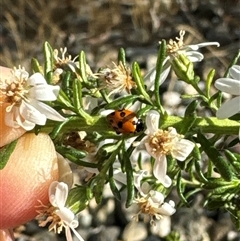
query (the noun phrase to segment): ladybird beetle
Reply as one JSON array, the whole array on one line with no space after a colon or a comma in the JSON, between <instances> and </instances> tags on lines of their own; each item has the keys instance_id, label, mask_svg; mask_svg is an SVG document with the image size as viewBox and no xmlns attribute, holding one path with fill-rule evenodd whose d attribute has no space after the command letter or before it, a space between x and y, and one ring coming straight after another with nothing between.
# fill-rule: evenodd
<instances>
[{"instance_id":1,"label":"ladybird beetle","mask_svg":"<svg viewBox=\"0 0 240 241\"><path fill-rule=\"evenodd\" d=\"M118 134L122 133L123 134L127 134L139 132L144 130L144 124L142 120L138 118L137 117L135 113L129 110L123 109L121 110L117 110L111 113L107 116L107 120L111 126L116 132Z\"/></svg>"}]
</instances>

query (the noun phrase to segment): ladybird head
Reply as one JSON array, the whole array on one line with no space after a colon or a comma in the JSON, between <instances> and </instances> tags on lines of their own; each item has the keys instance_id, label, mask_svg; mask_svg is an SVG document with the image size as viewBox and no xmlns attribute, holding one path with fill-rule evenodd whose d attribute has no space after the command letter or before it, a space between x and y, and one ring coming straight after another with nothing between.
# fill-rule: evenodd
<instances>
[{"instance_id":1,"label":"ladybird head","mask_svg":"<svg viewBox=\"0 0 240 241\"><path fill-rule=\"evenodd\" d=\"M142 119L138 119L137 123L136 124L136 132L140 132L143 131L145 126L144 127L144 123Z\"/></svg>"}]
</instances>

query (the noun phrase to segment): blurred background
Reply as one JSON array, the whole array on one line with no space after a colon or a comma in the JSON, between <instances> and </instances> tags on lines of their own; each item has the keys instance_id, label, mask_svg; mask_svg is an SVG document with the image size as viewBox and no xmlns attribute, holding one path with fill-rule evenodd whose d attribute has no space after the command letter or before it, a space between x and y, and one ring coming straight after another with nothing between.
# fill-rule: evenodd
<instances>
[{"instance_id":1,"label":"blurred background","mask_svg":"<svg viewBox=\"0 0 240 241\"><path fill-rule=\"evenodd\" d=\"M149 70L155 63L160 39L166 39L175 38L181 29L186 31L186 44L192 44L211 41L216 41L220 43L220 48L210 47L202 50L205 57L203 63L196 65L196 70L200 76L206 75L212 66L217 69L216 78L222 76L228 65L240 47L240 0L232 0L119 0L41 0L37 1L29 0L0 0L0 65L11 67L21 65L30 71L30 61L33 56L41 62L43 58L42 48L45 41L49 42L53 48L68 47L68 53L75 57L82 49L86 52L88 64L95 70L101 67L110 66L112 62L117 60L118 49L121 47L125 48L128 62L138 61L143 71ZM88 241L114 241L118 240L131 241L153 241L166 240L163 233L167 231L172 226L175 231L180 232L182 241L240 241L240 236L231 223L228 214L220 212L210 212L202 208L199 204L203 201L203 196L197 196L192 208L182 208L172 217L172 221L168 220L162 223L155 231L147 225L140 223L132 225L129 211L124 209L124 204L120 204L114 201L110 195L107 195L101 207L91 206L81 219L80 232ZM64 235L56 236L44 229L39 229L36 222L31 222L24 227L20 227L15 231L19 241L30 241L65 240Z\"/></svg>"}]
</instances>

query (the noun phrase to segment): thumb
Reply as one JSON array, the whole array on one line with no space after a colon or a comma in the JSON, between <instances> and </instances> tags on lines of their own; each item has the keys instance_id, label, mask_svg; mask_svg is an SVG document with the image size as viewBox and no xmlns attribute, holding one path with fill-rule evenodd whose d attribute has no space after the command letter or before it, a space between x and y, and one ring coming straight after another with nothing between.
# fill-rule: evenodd
<instances>
[{"instance_id":1,"label":"thumb","mask_svg":"<svg viewBox=\"0 0 240 241\"><path fill-rule=\"evenodd\" d=\"M0 229L6 229L14 227L27 222L34 218L37 215L36 208L39 204L39 200L44 204L48 204L48 188L53 181L58 180L58 174L57 155L53 143L48 135L40 132L37 136L32 133L27 133L20 137L14 150L10 157L6 166L0 172Z\"/></svg>"},{"instance_id":2,"label":"thumb","mask_svg":"<svg viewBox=\"0 0 240 241\"><path fill-rule=\"evenodd\" d=\"M13 241L15 240L14 237L12 230L0 230L0 241Z\"/></svg>"}]
</instances>

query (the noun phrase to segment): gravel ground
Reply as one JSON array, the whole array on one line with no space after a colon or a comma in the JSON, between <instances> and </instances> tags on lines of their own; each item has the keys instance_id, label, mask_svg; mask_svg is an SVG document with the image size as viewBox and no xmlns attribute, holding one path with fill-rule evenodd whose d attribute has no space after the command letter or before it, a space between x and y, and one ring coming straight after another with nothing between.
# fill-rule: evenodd
<instances>
[{"instance_id":1,"label":"gravel ground","mask_svg":"<svg viewBox=\"0 0 240 241\"><path fill-rule=\"evenodd\" d=\"M187 43L198 43L208 41L218 41L222 46L214 51L210 48L202 51L206 52L204 64L197 66L197 74L204 76L208 71L210 66L216 66L218 70L216 77L221 76L229 62L240 47L240 0L214 0L210 1L192 0L173 1L163 0L159 1L135 0L100 0L87 1L89 0L64 0L60 5L58 0L46 1L2 0L0 4L1 15L0 36L0 64L9 67L21 65L28 69L30 62L30 57L36 57L43 60L42 46L45 40L57 48L66 46L73 57L81 50L86 51L88 61L91 66L96 69L100 67L110 65L112 61L116 61L118 49L123 46L126 50L128 62L138 61L145 72L150 69L156 59L158 40L178 37L179 30L184 29L188 32ZM142 222L137 223L132 221L131 217L135 212L134 207L125 210L124 203L124 197L122 203L114 200L110 190L106 187L103 203L98 207L93 200L89 205L89 209L82 212L79 218L80 223L78 231L87 241L161 241L171 227L181 234L181 241L240 241L240 234L235 229L227 213L219 211L211 212L201 207L204 199L204 194L196 195L191 204L191 208L182 207L170 218L163 219L158 227L152 227ZM17 241L65 241L64 233L58 236L48 232L46 228L39 228L37 222L33 221L15 229ZM171 80L165 82L163 97L166 108L171 114L181 114L184 106L179 104L179 94L182 90L192 92L183 84L176 83L173 76ZM177 197L173 195L173 199L177 201ZM173 109L173 105L178 107Z\"/></svg>"}]
</instances>

